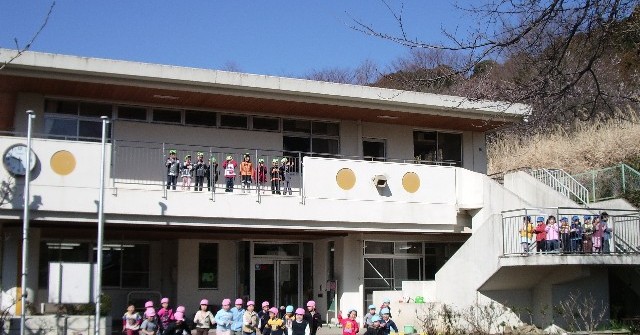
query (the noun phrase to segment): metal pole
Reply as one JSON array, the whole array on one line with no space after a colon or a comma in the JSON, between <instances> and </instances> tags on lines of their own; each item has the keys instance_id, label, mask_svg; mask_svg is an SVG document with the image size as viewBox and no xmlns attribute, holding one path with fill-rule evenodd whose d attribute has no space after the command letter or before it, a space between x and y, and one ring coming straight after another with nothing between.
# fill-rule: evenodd
<instances>
[{"instance_id":1,"label":"metal pole","mask_svg":"<svg viewBox=\"0 0 640 335\"><path fill-rule=\"evenodd\" d=\"M94 295L95 303L95 310L94 333L95 335L99 335L100 329L100 313L101 291L101 281L103 257L102 253L103 247L104 217L104 204L105 182L104 184L105 170L106 142L107 125L109 122L108 116L101 116L102 122L103 122L102 127L101 160L100 173L100 190L99 197L98 220L97 254L95 283Z\"/></svg>"},{"instance_id":2,"label":"metal pole","mask_svg":"<svg viewBox=\"0 0 640 335\"><path fill-rule=\"evenodd\" d=\"M33 110L28 110L27 113L28 122L27 137L27 147L25 171L24 196L23 213L23 230L21 270L21 304L20 335L24 335L26 331L25 327L26 317L27 280L28 262L28 241L29 219L30 184L31 160L31 148L32 126L32 121L35 117Z\"/></svg>"},{"instance_id":3,"label":"metal pole","mask_svg":"<svg viewBox=\"0 0 640 335\"><path fill-rule=\"evenodd\" d=\"M625 170L625 166L624 164L620 164L621 169L622 183L622 190L623 194L626 193L626 185Z\"/></svg>"}]
</instances>

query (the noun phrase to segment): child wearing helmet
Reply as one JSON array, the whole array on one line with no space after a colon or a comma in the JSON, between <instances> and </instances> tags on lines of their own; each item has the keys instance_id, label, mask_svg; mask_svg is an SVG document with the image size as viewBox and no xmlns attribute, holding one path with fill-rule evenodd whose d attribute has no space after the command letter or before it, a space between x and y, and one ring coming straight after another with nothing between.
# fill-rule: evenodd
<instances>
[{"instance_id":1,"label":"child wearing helmet","mask_svg":"<svg viewBox=\"0 0 640 335\"><path fill-rule=\"evenodd\" d=\"M191 161L191 155L186 155L183 163L181 167L181 173L180 175L182 179L182 190L189 190L191 185L191 180L193 165Z\"/></svg>"},{"instance_id":2,"label":"child wearing helmet","mask_svg":"<svg viewBox=\"0 0 640 335\"><path fill-rule=\"evenodd\" d=\"M176 190L177 179L180 171L180 162L178 158L177 160L176 154L176 150L172 149L169 151L169 155L167 159L165 164L167 169L167 189L171 189Z\"/></svg>"},{"instance_id":3,"label":"child wearing helmet","mask_svg":"<svg viewBox=\"0 0 640 335\"><path fill-rule=\"evenodd\" d=\"M226 158L225 162L223 164L223 169L226 182L226 185L225 192L233 192L234 184L234 180L236 176L235 168L237 167L237 163L230 154Z\"/></svg>"},{"instance_id":4,"label":"child wearing helmet","mask_svg":"<svg viewBox=\"0 0 640 335\"><path fill-rule=\"evenodd\" d=\"M265 189L267 180L268 170L265 164L264 163L264 159L260 158L258 161L257 172L257 180L259 189Z\"/></svg>"},{"instance_id":5,"label":"child wearing helmet","mask_svg":"<svg viewBox=\"0 0 640 335\"><path fill-rule=\"evenodd\" d=\"M572 218L572 222L570 226L570 236L571 252L580 252L582 245L581 240L582 242L582 233L583 229L580 220L579 216L575 215Z\"/></svg>"},{"instance_id":6,"label":"child wearing helmet","mask_svg":"<svg viewBox=\"0 0 640 335\"><path fill-rule=\"evenodd\" d=\"M207 335L209 330L216 322L212 313L208 309L208 299L202 299L200 303L200 310L195 314L193 323L194 322L196 330L196 335Z\"/></svg>"},{"instance_id":7,"label":"child wearing helmet","mask_svg":"<svg viewBox=\"0 0 640 335\"><path fill-rule=\"evenodd\" d=\"M387 308L382 308L380 312L381 312L382 316L381 315L380 325L383 330L383 334L385 335L389 335L391 331L392 328L396 334L398 331L398 329L394 321L392 319L391 321L390 310Z\"/></svg>"},{"instance_id":8,"label":"child wearing helmet","mask_svg":"<svg viewBox=\"0 0 640 335\"><path fill-rule=\"evenodd\" d=\"M390 303L390 298L384 298L383 302L380 308L380 312L379 314L382 318L383 314L383 309L387 309L387 314L391 315L390 310L391 310Z\"/></svg>"},{"instance_id":9,"label":"child wearing helmet","mask_svg":"<svg viewBox=\"0 0 640 335\"><path fill-rule=\"evenodd\" d=\"M520 240L523 250L524 255L529 253L529 246L532 241L534 228L530 216L524 216L522 225L519 232L520 234Z\"/></svg>"},{"instance_id":10,"label":"child wearing helmet","mask_svg":"<svg viewBox=\"0 0 640 335\"><path fill-rule=\"evenodd\" d=\"M308 321L304 319L305 310L302 308L297 308L295 312L295 317L291 324L291 325L288 329L288 335L310 335L310 326Z\"/></svg>"},{"instance_id":11,"label":"child wearing helmet","mask_svg":"<svg viewBox=\"0 0 640 335\"><path fill-rule=\"evenodd\" d=\"M376 314L376 306L373 304L372 304L368 306L369 311L370 312L366 314L363 321L363 328L367 328L372 326L373 324L373 320L372 322L373 316L377 315Z\"/></svg>"},{"instance_id":12,"label":"child wearing helmet","mask_svg":"<svg viewBox=\"0 0 640 335\"><path fill-rule=\"evenodd\" d=\"M318 328L322 326L321 314L316 311L316 305L315 301L311 300L306 303L307 310L303 318L309 323L310 331L310 335L316 335Z\"/></svg>"},{"instance_id":13,"label":"child wearing helmet","mask_svg":"<svg viewBox=\"0 0 640 335\"><path fill-rule=\"evenodd\" d=\"M222 308L217 312L215 316L215 320L217 324L216 335L231 335L231 328L233 321L233 315L230 310L230 299L224 299L222 302Z\"/></svg>"},{"instance_id":14,"label":"child wearing helmet","mask_svg":"<svg viewBox=\"0 0 640 335\"><path fill-rule=\"evenodd\" d=\"M294 308L292 305L288 305L287 307L286 305L285 313L283 317L283 320L287 329L290 329L293 321L295 319Z\"/></svg>"},{"instance_id":15,"label":"child wearing helmet","mask_svg":"<svg viewBox=\"0 0 640 335\"><path fill-rule=\"evenodd\" d=\"M281 159L280 171L280 175L282 182L282 193L286 195L287 193L290 195L292 194L292 190L290 185L291 179L290 168L290 164L287 158L285 157Z\"/></svg>"},{"instance_id":16,"label":"child wearing helmet","mask_svg":"<svg viewBox=\"0 0 640 335\"><path fill-rule=\"evenodd\" d=\"M204 155L203 152L198 152L196 161L193 165L193 168L195 176L195 180L194 191L202 191L203 184L205 173L206 175L206 163L204 159Z\"/></svg>"},{"instance_id":17,"label":"child wearing helmet","mask_svg":"<svg viewBox=\"0 0 640 335\"><path fill-rule=\"evenodd\" d=\"M241 184L242 192L249 192L252 180L254 179L253 177L254 171L253 164L251 161L250 153L244 153L243 160L240 164Z\"/></svg>"},{"instance_id":18,"label":"child wearing helmet","mask_svg":"<svg viewBox=\"0 0 640 335\"><path fill-rule=\"evenodd\" d=\"M365 333L365 335L384 335L384 330L381 326L381 317L378 315L374 315L370 318L371 320L371 325L367 327L367 329Z\"/></svg>"},{"instance_id":19,"label":"child wearing helmet","mask_svg":"<svg viewBox=\"0 0 640 335\"><path fill-rule=\"evenodd\" d=\"M281 194L280 191L280 181L281 179L280 174L280 170L278 164L278 159L273 159L270 173L271 181L271 188L272 194Z\"/></svg>"},{"instance_id":20,"label":"child wearing helmet","mask_svg":"<svg viewBox=\"0 0 640 335\"><path fill-rule=\"evenodd\" d=\"M267 326L265 327L269 329L269 334L272 335L283 335L284 333L285 328L284 321L278 317L278 309L275 307L273 307L269 309L269 319L267 322Z\"/></svg>"},{"instance_id":21,"label":"child wearing helmet","mask_svg":"<svg viewBox=\"0 0 640 335\"><path fill-rule=\"evenodd\" d=\"M338 321L342 326L342 335L356 335L359 331L359 325L356 320L357 312L355 308L350 308L348 314L347 318L342 318L342 311L338 311Z\"/></svg>"}]
</instances>

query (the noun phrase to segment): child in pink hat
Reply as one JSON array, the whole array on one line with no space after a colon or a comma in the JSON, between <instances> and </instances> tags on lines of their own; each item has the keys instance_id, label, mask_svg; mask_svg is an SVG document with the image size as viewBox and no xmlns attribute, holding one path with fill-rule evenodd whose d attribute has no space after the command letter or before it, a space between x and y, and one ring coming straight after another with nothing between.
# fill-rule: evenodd
<instances>
[{"instance_id":1,"label":"child in pink hat","mask_svg":"<svg viewBox=\"0 0 640 335\"><path fill-rule=\"evenodd\" d=\"M310 331L310 335L316 335L318 328L322 326L321 314L316 311L316 305L315 301L311 300L306 303L307 310L303 318L309 323Z\"/></svg>"},{"instance_id":2,"label":"child in pink hat","mask_svg":"<svg viewBox=\"0 0 640 335\"><path fill-rule=\"evenodd\" d=\"M261 305L262 306L262 310L257 313L258 314L259 322L260 333L265 335L269 335L265 333L265 328L269 319L269 312L270 304L268 301L264 301Z\"/></svg>"},{"instance_id":3,"label":"child in pink hat","mask_svg":"<svg viewBox=\"0 0 640 335\"><path fill-rule=\"evenodd\" d=\"M174 315L174 321L171 322L168 327L164 330L163 335L178 335L191 334L191 331L185 320L183 312L179 312L177 311Z\"/></svg>"},{"instance_id":4,"label":"child in pink hat","mask_svg":"<svg viewBox=\"0 0 640 335\"><path fill-rule=\"evenodd\" d=\"M269 319L267 323L267 327L265 329L269 328L269 335L283 335L286 328L283 320L278 317L279 310L275 307L269 308Z\"/></svg>"},{"instance_id":5,"label":"child in pink hat","mask_svg":"<svg viewBox=\"0 0 640 335\"><path fill-rule=\"evenodd\" d=\"M208 303L209 303L207 299L202 299L200 303L200 310L195 314L194 318L194 322L197 335L207 335L210 329L215 322L213 314L208 310Z\"/></svg>"},{"instance_id":6,"label":"child in pink hat","mask_svg":"<svg viewBox=\"0 0 640 335\"><path fill-rule=\"evenodd\" d=\"M161 304L162 308L157 312L157 314L159 321L160 330L162 331L168 327L170 322L174 319L174 314L173 310L169 307L169 299L165 297L161 299Z\"/></svg>"},{"instance_id":7,"label":"child in pink hat","mask_svg":"<svg viewBox=\"0 0 640 335\"><path fill-rule=\"evenodd\" d=\"M237 298L234 304L235 306L230 310L233 315L233 322L231 328L232 334L237 335L243 335L242 332L243 318L245 311L243 308L243 301L241 298Z\"/></svg>"},{"instance_id":8,"label":"child in pink hat","mask_svg":"<svg viewBox=\"0 0 640 335\"><path fill-rule=\"evenodd\" d=\"M233 321L233 315L230 310L230 303L231 303L230 299L224 299L222 302L222 308L217 312L215 316L215 320L217 324L216 335L231 335L231 328Z\"/></svg>"},{"instance_id":9,"label":"child in pink hat","mask_svg":"<svg viewBox=\"0 0 640 335\"><path fill-rule=\"evenodd\" d=\"M147 308L147 311L145 313L147 317L142 323L139 330L141 335L155 335L158 331L159 327L157 322L156 319L156 313L154 309L152 308Z\"/></svg>"},{"instance_id":10,"label":"child in pink hat","mask_svg":"<svg viewBox=\"0 0 640 335\"><path fill-rule=\"evenodd\" d=\"M305 310L302 308L297 308L295 311L295 318L291 324L288 334L291 335L310 335L310 330L309 324L304 318Z\"/></svg>"},{"instance_id":11,"label":"child in pink hat","mask_svg":"<svg viewBox=\"0 0 640 335\"><path fill-rule=\"evenodd\" d=\"M243 316L243 323L242 330L245 335L255 335L259 325L259 319L257 314L255 311L255 301L248 301L246 310Z\"/></svg>"}]
</instances>

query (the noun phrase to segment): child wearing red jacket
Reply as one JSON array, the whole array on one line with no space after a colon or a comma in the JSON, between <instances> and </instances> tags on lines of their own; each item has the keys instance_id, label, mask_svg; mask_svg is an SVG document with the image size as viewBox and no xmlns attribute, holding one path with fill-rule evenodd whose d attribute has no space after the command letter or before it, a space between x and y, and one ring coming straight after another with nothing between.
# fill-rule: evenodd
<instances>
[{"instance_id":1,"label":"child wearing red jacket","mask_svg":"<svg viewBox=\"0 0 640 335\"><path fill-rule=\"evenodd\" d=\"M226 161L223 163L223 167L224 175L226 181L226 185L225 192L233 192L234 184L234 180L236 176L236 172L235 170L238 165L237 164L235 160L232 159L234 158L230 155L226 157Z\"/></svg>"},{"instance_id":2,"label":"child wearing red jacket","mask_svg":"<svg viewBox=\"0 0 640 335\"><path fill-rule=\"evenodd\" d=\"M357 315L357 311L353 308L349 310L348 319L343 319L341 310L338 314L338 321L342 326L342 335L356 335L359 331L359 325L356 319Z\"/></svg>"}]
</instances>

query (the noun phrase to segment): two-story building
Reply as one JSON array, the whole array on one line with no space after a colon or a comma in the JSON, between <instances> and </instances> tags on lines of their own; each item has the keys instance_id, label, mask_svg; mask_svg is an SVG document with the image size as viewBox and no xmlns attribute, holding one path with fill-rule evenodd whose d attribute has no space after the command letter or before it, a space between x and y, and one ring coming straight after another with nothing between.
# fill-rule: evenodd
<instances>
[{"instance_id":1,"label":"two-story building","mask_svg":"<svg viewBox=\"0 0 640 335\"><path fill-rule=\"evenodd\" d=\"M109 117L106 171L103 291L112 298L113 315L118 317L131 297L169 297L175 305L185 305L191 313L203 297L217 305L224 298L240 297L282 305L302 306L308 300L315 300L321 312L355 306L361 313L373 300L373 291L400 290L404 281L432 281L439 271L482 223L493 222L500 211L522 203L495 192L502 187L486 177L485 133L526 115L526 106L471 100L465 98L269 76L32 52L26 52L0 72L0 149L6 156L10 148L24 144L28 110L34 111L32 149L36 157L31 180L28 293L34 304L48 302L50 262L95 262L102 125L101 116ZM20 282L20 255L24 178L5 169L0 174L5 184L0 213L2 225L2 288L5 307ZM180 162L190 155L194 163L201 152L211 168L202 190L195 190L195 168L188 187L179 175L175 190L167 185L167 158L174 149ZM234 173L241 174L239 164L248 157L253 167L250 186L242 188L240 176L233 178L234 190L226 191L225 164L229 155L236 163ZM0 50L0 62L11 56L11 50ZM262 178L258 161L264 161L266 173ZM494 279L494 289L507 281Z\"/></svg>"}]
</instances>

